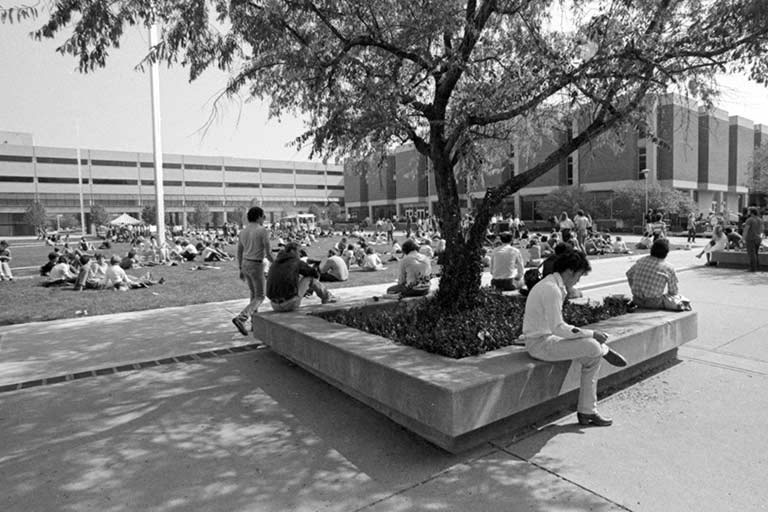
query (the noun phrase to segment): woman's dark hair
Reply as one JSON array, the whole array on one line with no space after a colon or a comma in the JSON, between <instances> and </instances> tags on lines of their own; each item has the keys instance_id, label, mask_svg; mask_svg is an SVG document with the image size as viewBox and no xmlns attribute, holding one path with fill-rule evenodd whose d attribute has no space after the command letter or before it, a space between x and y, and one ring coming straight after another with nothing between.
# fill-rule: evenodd
<instances>
[{"instance_id":1,"label":"woman's dark hair","mask_svg":"<svg viewBox=\"0 0 768 512\"><path fill-rule=\"evenodd\" d=\"M511 243L512 239L512 234L506 231L499 234L499 238L502 243L505 244Z\"/></svg>"},{"instance_id":2,"label":"woman's dark hair","mask_svg":"<svg viewBox=\"0 0 768 512\"><path fill-rule=\"evenodd\" d=\"M650 255L657 258L662 259L666 258L669 252L669 243L667 239L663 238L657 238L653 243L650 250Z\"/></svg>"},{"instance_id":3,"label":"woman's dark hair","mask_svg":"<svg viewBox=\"0 0 768 512\"><path fill-rule=\"evenodd\" d=\"M255 222L264 217L264 212L262 208L255 206L249 209L247 213L247 218L248 222Z\"/></svg>"},{"instance_id":4,"label":"woman's dark hair","mask_svg":"<svg viewBox=\"0 0 768 512\"><path fill-rule=\"evenodd\" d=\"M571 270L574 272L581 272L586 275L591 270L591 266L585 255L579 251L569 249L556 257L553 267L553 272L561 273L567 270Z\"/></svg>"},{"instance_id":5,"label":"woman's dark hair","mask_svg":"<svg viewBox=\"0 0 768 512\"><path fill-rule=\"evenodd\" d=\"M418 251L419 249L418 245L411 239L407 239L402 245L402 250L404 254L407 254L414 251Z\"/></svg>"}]
</instances>

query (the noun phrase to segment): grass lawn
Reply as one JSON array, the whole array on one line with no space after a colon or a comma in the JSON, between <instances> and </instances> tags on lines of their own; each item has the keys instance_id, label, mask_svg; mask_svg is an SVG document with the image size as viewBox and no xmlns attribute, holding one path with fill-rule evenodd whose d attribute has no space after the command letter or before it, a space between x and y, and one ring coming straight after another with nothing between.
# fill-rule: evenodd
<instances>
[{"instance_id":1,"label":"grass lawn","mask_svg":"<svg viewBox=\"0 0 768 512\"><path fill-rule=\"evenodd\" d=\"M0 282L0 325L5 325L76 317L79 311L87 311L87 315L96 315L248 298L247 284L239 280L235 261L214 263L218 270L194 270L200 262L184 263L174 267L164 266L147 267L128 271L129 275L140 276L149 271L154 279L165 278L165 284L124 292L108 290L75 292L71 286L60 288L45 288L39 285L45 278L40 278L38 269L46 260L51 248L38 241L18 242L11 244L13 257L12 266L16 280L12 282ZM350 271L349 281L340 283L327 283L329 289L391 283L397 281L399 262L386 263L388 270L377 272L362 272L354 268ZM307 250L311 258L321 259L325 257L329 248L338 243L340 237L322 238ZM115 244L109 253L124 255L128 250L128 244ZM388 244L375 246L380 253L389 249ZM646 254L648 250L634 250L635 255ZM235 246L226 249L232 254L235 250ZM398 241L402 243L404 236L397 236Z\"/></svg>"},{"instance_id":2,"label":"grass lawn","mask_svg":"<svg viewBox=\"0 0 768 512\"><path fill-rule=\"evenodd\" d=\"M194 270L201 262L184 263L177 266L157 266L128 270L129 275L140 276L149 271L154 279L165 278L165 284L123 292L108 290L88 290L77 292L70 286L59 288L45 288L40 285L46 279L39 276L38 267L45 262L51 249L40 242L18 242L11 246L13 256L12 268L33 267L27 270L15 270L15 282L0 282L0 325L4 325L76 317L78 311L86 310L88 315L96 315L248 298L249 292L247 286L238 276L236 261L212 263L219 270ZM395 282L397 278L399 263L387 263L387 270L378 272L362 272L352 268L348 282L326 283L329 288L335 288ZM307 249L310 257L320 259L326 256L328 249L339 241L340 237L322 238ZM122 255L129 249L128 244L114 244L111 253ZM230 245L227 252L234 253L235 247ZM388 246L378 245L378 250L382 251Z\"/></svg>"}]
</instances>

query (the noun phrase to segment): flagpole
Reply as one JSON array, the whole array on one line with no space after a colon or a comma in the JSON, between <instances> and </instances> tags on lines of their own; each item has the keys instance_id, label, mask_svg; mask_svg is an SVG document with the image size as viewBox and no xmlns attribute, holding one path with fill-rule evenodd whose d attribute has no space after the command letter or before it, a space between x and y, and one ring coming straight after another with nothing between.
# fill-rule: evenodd
<instances>
[{"instance_id":1,"label":"flagpole","mask_svg":"<svg viewBox=\"0 0 768 512\"><path fill-rule=\"evenodd\" d=\"M157 242L160 247L164 247L165 239L163 168L162 140L161 135L160 95L159 86L159 66L157 60L153 59L150 65L151 97L152 101L153 143L154 174L156 203ZM158 42L158 27L154 20L149 29L149 40L150 50L153 49Z\"/></svg>"}]
</instances>

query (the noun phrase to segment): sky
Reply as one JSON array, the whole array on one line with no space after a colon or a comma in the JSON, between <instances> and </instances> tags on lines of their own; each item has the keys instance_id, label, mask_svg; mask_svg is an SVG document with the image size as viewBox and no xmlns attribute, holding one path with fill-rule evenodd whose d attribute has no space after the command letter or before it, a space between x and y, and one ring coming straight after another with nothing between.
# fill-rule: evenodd
<instances>
[{"instance_id":1,"label":"sky","mask_svg":"<svg viewBox=\"0 0 768 512\"><path fill-rule=\"evenodd\" d=\"M31 132L36 146L45 146L152 152L152 122L149 72L141 72L134 69L146 52L149 37L143 29L129 28L120 49L113 50L105 68L86 74L77 71L75 58L55 53L56 41L35 41L27 35L43 23L45 12L40 19L16 24L0 24L0 131ZM211 115L212 99L226 84L226 75L216 70L208 72L191 84L186 69L161 66L160 79L163 152L168 153L304 161L309 159L309 151L287 146L291 140L303 131L304 123L299 117L288 116L278 120L268 120L267 105L256 101L226 100L225 108L204 135L201 131ZM733 115L741 115L759 124L768 124L768 89L737 75L722 78L722 97L719 106Z\"/></svg>"}]
</instances>

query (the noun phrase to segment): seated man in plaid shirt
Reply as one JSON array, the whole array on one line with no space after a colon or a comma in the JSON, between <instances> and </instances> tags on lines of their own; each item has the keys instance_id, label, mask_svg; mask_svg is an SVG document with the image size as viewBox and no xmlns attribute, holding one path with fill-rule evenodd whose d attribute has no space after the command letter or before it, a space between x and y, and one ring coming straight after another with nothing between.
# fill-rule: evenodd
<instances>
[{"instance_id":1,"label":"seated man in plaid shirt","mask_svg":"<svg viewBox=\"0 0 768 512\"><path fill-rule=\"evenodd\" d=\"M679 310L691 310L690 302L678 293L678 280L674 267L664 260L669 252L669 241L663 237L653 241L649 255L638 260L626 273L635 304L641 308Z\"/></svg>"}]
</instances>

